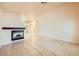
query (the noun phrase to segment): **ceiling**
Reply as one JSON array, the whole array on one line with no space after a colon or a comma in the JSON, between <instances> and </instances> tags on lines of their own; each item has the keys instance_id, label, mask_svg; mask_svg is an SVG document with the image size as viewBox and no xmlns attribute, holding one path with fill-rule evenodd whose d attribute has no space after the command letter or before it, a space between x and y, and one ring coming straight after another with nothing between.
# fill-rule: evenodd
<instances>
[{"instance_id":1,"label":"ceiling","mask_svg":"<svg viewBox=\"0 0 79 59\"><path fill-rule=\"evenodd\" d=\"M1 4L0 2L0 7L2 10L2 11L15 12L23 13L27 14L31 13L38 16L52 10L62 5L64 3L58 2L47 2L46 4L42 4L39 2L2 2Z\"/></svg>"}]
</instances>

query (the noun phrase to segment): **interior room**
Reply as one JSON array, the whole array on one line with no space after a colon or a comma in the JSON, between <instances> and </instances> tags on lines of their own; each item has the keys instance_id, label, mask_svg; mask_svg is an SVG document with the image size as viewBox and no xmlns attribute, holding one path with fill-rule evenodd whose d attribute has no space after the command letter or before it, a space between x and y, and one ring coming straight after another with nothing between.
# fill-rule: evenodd
<instances>
[{"instance_id":1,"label":"interior room","mask_svg":"<svg viewBox=\"0 0 79 59\"><path fill-rule=\"evenodd\" d=\"M79 56L79 2L0 2L0 56Z\"/></svg>"}]
</instances>

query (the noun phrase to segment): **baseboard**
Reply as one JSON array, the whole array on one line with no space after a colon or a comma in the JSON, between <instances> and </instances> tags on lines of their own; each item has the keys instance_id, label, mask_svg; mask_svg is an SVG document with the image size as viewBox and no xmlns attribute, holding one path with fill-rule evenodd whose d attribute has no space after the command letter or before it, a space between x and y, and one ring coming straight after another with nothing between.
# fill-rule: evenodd
<instances>
[{"instance_id":1,"label":"baseboard","mask_svg":"<svg viewBox=\"0 0 79 59\"><path fill-rule=\"evenodd\" d=\"M20 42L25 40L23 39L19 40L16 40L11 42L11 43L15 43Z\"/></svg>"},{"instance_id":2,"label":"baseboard","mask_svg":"<svg viewBox=\"0 0 79 59\"><path fill-rule=\"evenodd\" d=\"M53 38L43 35L39 34L37 35L42 36L49 39L53 39L62 41L71 43L78 44L79 44L79 42L69 41L61 39L62 38L52 37Z\"/></svg>"},{"instance_id":3,"label":"baseboard","mask_svg":"<svg viewBox=\"0 0 79 59\"><path fill-rule=\"evenodd\" d=\"M11 42L7 43L3 43L1 47L5 45L11 44Z\"/></svg>"},{"instance_id":4,"label":"baseboard","mask_svg":"<svg viewBox=\"0 0 79 59\"><path fill-rule=\"evenodd\" d=\"M2 44L1 47L7 45L14 43L16 43L24 40L23 38L22 40L10 41L12 42L4 43Z\"/></svg>"},{"instance_id":5,"label":"baseboard","mask_svg":"<svg viewBox=\"0 0 79 59\"><path fill-rule=\"evenodd\" d=\"M0 48L2 47L1 45Z\"/></svg>"}]
</instances>

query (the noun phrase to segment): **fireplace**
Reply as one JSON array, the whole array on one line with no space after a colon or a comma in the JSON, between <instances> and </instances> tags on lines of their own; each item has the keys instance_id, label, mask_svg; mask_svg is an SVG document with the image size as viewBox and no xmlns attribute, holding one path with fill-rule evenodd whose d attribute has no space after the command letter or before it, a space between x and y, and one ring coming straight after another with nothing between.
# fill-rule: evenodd
<instances>
[{"instance_id":1,"label":"fireplace","mask_svg":"<svg viewBox=\"0 0 79 59\"><path fill-rule=\"evenodd\" d=\"M24 39L24 30L12 30L11 34L12 40L13 41L17 40Z\"/></svg>"},{"instance_id":2,"label":"fireplace","mask_svg":"<svg viewBox=\"0 0 79 59\"><path fill-rule=\"evenodd\" d=\"M25 28L23 27L2 27L3 30L10 30L11 32L11 41L13 41L17 40L24 39L24 32Z\"/></svg>"}]
</instances>

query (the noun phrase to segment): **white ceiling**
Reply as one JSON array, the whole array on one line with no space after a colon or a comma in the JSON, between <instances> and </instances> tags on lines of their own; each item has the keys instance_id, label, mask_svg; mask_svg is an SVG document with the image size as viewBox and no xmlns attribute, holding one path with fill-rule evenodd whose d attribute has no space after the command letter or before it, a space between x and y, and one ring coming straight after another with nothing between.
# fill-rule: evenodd
<instances>
[{"instance_id":1,"label":"white ceiling","mask_svg":"<svg viewBox=\"0 0 79 59\"><path fill-rule=\"evenodd\" d=\"M2 2L4 3L0 3L0 8L4 11L14 12L18 12L27 14L32 13L38 16L52 10L62 5L64 3L56 2L49 2L45 4L41 4L40 2Z\"/></svg>"}]
</instances>

